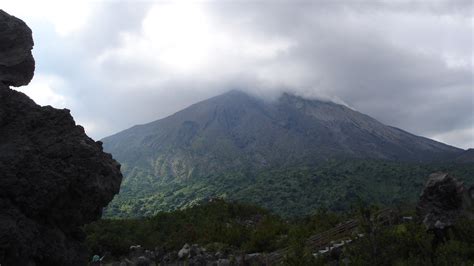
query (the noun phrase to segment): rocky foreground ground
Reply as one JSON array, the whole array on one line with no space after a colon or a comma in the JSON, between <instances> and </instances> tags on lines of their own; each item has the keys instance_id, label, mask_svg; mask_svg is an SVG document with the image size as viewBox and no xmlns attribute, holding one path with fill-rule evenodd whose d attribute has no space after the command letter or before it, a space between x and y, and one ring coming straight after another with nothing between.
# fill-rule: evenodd
<instances>
[{"instance_id":1,"label":"rocky foreground ground","mask_svg":"<svg viewBox=\"0 0 474 266\"><path fill-rule=\"evenodd\" d=\"M451 228L455 227L459 219L473 219L474 209L474 186L468 187L449 174L439 172L430 175L421 194L417 207L417 216L403 216L395 209L388 208L356 217L338 224L333 228L309 237L306 241L306 247L300 247L310 250L315 259L320 258L324 261L337 265L351 262L348 258L344 256L343 250L352 245L373 237L371 230L379 230L384 227L409 225L414 223L419 224L426 230L434 236L432 242L434 248L447 240ZM129 253L117 259L110 258L104 260L104 265L125 266L140 265L144 266L155 265L214 265L218 266L229 265L280 265L284 264L287 255L292 251L288 248L282 248L271 252L246 254L242 252L208 249L198 245L186 243L181 249L167 252L162 248L157 247L153 250L147 250L138 244L130 247ZM244 222L250 226L256 222L251 219ZM363 231L368 224L371 229Z\"/></svg>"}]
</instances>

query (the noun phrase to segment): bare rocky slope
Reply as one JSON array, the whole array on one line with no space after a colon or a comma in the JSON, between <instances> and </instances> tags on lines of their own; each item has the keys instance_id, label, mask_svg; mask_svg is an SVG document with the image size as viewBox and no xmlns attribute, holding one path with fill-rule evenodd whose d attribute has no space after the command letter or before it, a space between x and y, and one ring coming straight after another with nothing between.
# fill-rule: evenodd
<instances>
[{"instance_id":1,"label":"bare rocky slope","mask_svg":"<svg viewBox=\"0 0 474 266\"><path fill-rule=\"evenodd\" d=\"M41 107L25 95L8 87L28 84L33 76L34 62L31 52L33 45L32 32L24 22L0 10L0 243L0 265L86 265L88 253L83 243L85 237L81 227L85 224L96 220L101 216L102 210L119 190L122 178L119 165L110 154L104 153L100 142L96 142L87 136L81 126L76 125L68 110L58 110L49 106Z\"/></svg>"}]
</instances>

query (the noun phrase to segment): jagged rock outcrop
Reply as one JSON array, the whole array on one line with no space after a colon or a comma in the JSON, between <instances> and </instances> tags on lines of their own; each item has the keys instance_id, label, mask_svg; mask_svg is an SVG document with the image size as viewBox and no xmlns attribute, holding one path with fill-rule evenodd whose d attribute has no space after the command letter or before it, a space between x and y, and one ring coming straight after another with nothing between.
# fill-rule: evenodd
<instances>
[{"instance_id":1,"label":"jagged rock outcrop","mask_svg":"<svg viewBox=\"0 0 474 266\"><path fill-rule=\"evenodd\" d=\"M119 164L110 155L102 151L102 144L88 137L81 126L76 125L68 110L58 110L49 106L41 107L22 93L9 89L9 85L17 86L26 84L32 79L34 68L34 61L31 55L33 44L30 29L20 20L0 10L0 262L1 266L18 265L87 265L87 253L83 244L84 234L80 227L99 218L103 209L119 190L122 177Z\"/></svg>"},{"instance_id":2,"label":"jagged rock outcrop","mask_svg":"<svg viewBox=\"0 0 474 266\"><path fill-rule=\"evenodd\" d=\"M28 26L21 20L13 16L11 16L2 10L0 10L0 34L1 38L0 47L0 80L5 84L9 86L19 86L26 85L31 81L34 72L35 64L31 51L33 47L32 33Z\"/></svg>"},{"instance_id":3,"label":"jagged rock outcrop","mask_svg":"<svg viewBox=\"0 0 474 266\"><path fill-rule=\"evenodd\" d=\"M417 207L418 214L423 218L423 222L428 230L441 229L447 228L454 225L457 219L461 217L474 218L473 206L474 196L474 186L468 189L463 183L459 181L453 176L446 173L438 172L430 175L420 197Z\"/></svg>"}]
</instances>

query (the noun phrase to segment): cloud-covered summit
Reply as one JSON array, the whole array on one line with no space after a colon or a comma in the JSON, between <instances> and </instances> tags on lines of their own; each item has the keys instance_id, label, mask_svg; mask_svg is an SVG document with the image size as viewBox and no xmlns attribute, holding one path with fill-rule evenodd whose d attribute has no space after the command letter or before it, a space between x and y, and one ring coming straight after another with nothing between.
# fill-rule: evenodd
<instances>
[{"instance_id":1,"label":"cloud-covered summit","mask_svg":"<svg viewBox=\"0 0 474 266\"><path fill-rule=\"evenodd\" d=\"M155 120L175 112L197 101L237 88L272 99L285 90L305 97L333 99L374 117L387 124L392 125L463 148L474 147L473 17L471 1L400 1L222 1L202 2L192 1L154 2L150 1L136 2L119 1L58 3L47 1L33 10L30 3L19 1L7 1L2 8L23 19L33 28L35 40L34 54L37 61L37 73L31 85L21 89L40 103L70 108L77 119L93 137L100 138L130 126Z\"/></svg>"}]
</instances>

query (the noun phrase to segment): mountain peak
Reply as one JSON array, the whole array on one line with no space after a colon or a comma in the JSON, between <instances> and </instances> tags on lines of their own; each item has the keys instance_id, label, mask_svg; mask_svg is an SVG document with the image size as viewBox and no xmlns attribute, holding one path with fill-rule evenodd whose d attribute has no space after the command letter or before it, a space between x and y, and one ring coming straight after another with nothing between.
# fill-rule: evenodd
<instances>
[{"instance_id":1,"label":"mountain peak","mask_svg":"<svg viewBox=\"0 0 474 266\"><path fill-rule=\"evenodd\" d=\"M148 124L133 128L104 139L104 148L124 163L131 160L147 165L158 176L177 177L184 178L205 173L214 173L245 168L251 171L291 165L315 164L330 158L367 158L406 161L431 161L450 157L461 152L461 150L432 140L410 134L402 130L387 126L368 116L341 105L330 102L307 99L287 93L282 94L278 101L268 102L238 90L234 90L195 104L168 117Z\"/></svg>"},{"instance_id":2,"label":"mountain peak","mask_svg":"<svg viewBox=\"0 0 474 266\"><path fill-rule=\"evenodd\" d=\"M125 200L131 195L145 195L147 203L160 205L165 193L172 192L168 198L172 200L174 206L183 206L187 200L180 196L182 190L191 200L201 195L219 196L236 193L242 195L256 194L247 189L255 182L261 182L262 175L267 175L268 182L273 182L269 176L280 173L281 188L287 196L289 184L301 184L299 178L303 178L307 184L319 186L318 177L310 176L301 177L290 169L312 169L320 167L328 162L351 159L360 160L370 159L401 162L426 162L456 157L462 150L385 125L370 117L339 104L309 99L289 94L282 94L278 100L269 101L235 90L195 104L163 119L129 129L103 140L105 150L112 153L122 164L123 173L126 177L120 197ZM277 202L264 195L256 195L264 202ZM286 202L277 200L283 209L291 205ZM292 191L299 191L300 187L292 187ZM143 205L134 205L141 209Z\"/></svg>"}]
</instances>

